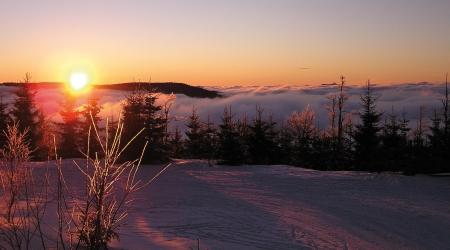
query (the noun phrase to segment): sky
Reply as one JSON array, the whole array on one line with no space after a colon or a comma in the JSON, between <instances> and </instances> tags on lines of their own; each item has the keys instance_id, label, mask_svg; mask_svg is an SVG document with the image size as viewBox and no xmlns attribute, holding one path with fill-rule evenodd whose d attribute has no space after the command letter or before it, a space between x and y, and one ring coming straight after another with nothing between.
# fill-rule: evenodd
<instances>
[{"instance_id":1,"label":"sky","mask_svg":"<svg viewBox=\"0 0 450 250\"><path fill-rule=\"evenodd\" d=\"M0 0L0 82L19 82L28 71L35 82L56 81L67 81L73 72L85 72L91 84L107 84L132 81L153 82L181 82L196 86L214 86L317 85L339 81L340 75L345 75L349 84L364 84L367 79L376 84L423 82L443 82L450 67L450 14L450 1L446 0L357 0L320 0L316 1L296 0L240 0L218 1L213 0L197 1L172 0L162 1L49 1L12 1Z\"/></svg>"}]
</instances>

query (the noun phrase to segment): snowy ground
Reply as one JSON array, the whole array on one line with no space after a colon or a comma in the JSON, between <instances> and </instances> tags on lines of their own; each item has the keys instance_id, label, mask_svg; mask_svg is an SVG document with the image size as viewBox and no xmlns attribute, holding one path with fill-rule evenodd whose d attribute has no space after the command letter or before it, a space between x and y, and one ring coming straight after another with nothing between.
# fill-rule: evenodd
<instances>
[{"instance_id":1,"label":"snowy ground","mask_svg":"<svg viewBox=\"0 0 450 250\"><path fill-rule=\"evenodd\" d=\"M197 249L197 241L199 237L202 250L231 249L448 249L450 245L450 177L408 176L385 173L380 174L345 172L322 172L285 166L243 166L239 167L219 166L210 167L202 161L190 160L178 160L149 186L135 194L134 204L125 226L120 229L120 242L111 243L111 249ZM77 169L68 162L64 162L63 171L71 187L83 187L83 181L77 177ZM139 178L147 181L164 166L141 166Z\"/></svg>"}]
</instances>

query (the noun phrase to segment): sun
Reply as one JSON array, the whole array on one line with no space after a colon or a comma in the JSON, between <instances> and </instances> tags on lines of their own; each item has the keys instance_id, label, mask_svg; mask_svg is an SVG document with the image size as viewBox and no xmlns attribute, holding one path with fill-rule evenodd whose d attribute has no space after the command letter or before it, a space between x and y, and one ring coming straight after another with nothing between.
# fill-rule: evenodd
<instances>
[{"instance_id":1,"label":"sun","mask_svg":"<svg viewBox=\"0 0 450 250\"><path fill-rule=\"evenodd\" d=\"M84 88L87 84L88 83L88 79L85 73L73 73L71 76L70 80L70 84L73 89L76 90L80 90Z\"/></svg>"}]
</instances>

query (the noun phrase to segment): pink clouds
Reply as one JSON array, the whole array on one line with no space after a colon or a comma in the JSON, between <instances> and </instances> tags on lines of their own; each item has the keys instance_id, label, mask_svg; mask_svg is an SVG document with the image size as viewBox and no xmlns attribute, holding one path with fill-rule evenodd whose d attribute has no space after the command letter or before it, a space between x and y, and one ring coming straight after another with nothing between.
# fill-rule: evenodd
<instances>
[{"instance_id":1,"label":"pink clouds","mask_svg":"<svg viewBox=\"0 0 450 250\"><path fill-rule=\"evenodd\" d=\"M223 87L215 86L203 88L219 91L225 97L212 99L191 98L181 94L178 95L170 111L171 116L187 118L190 114L193 106L197 109L197 113L202 120L206 120L206 114L210 112L212 120L218 123L225 107L231 106L232 112L236 114L235 118L242 118L243 114L247 114L251 118L255 115L256 104L266 109L263 114L266 118L269 113L273 113L275 120L281 120L291 115L293 111L301 112L308 104L315 112L317 125L321 129L328 125L327 112L324 108L324 104L330 104L325 95L332 93L337 93L337 87L332 85L310 86L301 86L279 85L277 86L229 86ZM442 107L439 99L444 97L445 85L441 84L418 83L416 84L398 84L378 86L373 87L375 96L380 96L376 103L378 110L391 111L393 105L396 112L405 109L408 113L408 117L418 116L418 106L425 105L430 109ZM95 96L100 98L99 103L103 108L100 115L105 118L113 114L117 118L121 109L121 103L125 98L126 93L121 91L107 90L95 90ZM54 120L60 120L58 112L60 108L58 102L62 100L60 89L47 89L38 91L36 98L37 103L44 108L45 113ZM365 87L361 86L347 86L346 91L349 96L347 103L349 110L358 110L360 107L359 103ZM14 87L0 86L0 90L3 94L5 101L9 102L13 100ZM76 106L79 110L86 102L88 96L84 94L79 96ZM185 129L186 120L171 123L173 127L177 122L181 130ZM157 104L161 104L166 101L167 95L161 94Z\"/></svg>"}]
</instances>

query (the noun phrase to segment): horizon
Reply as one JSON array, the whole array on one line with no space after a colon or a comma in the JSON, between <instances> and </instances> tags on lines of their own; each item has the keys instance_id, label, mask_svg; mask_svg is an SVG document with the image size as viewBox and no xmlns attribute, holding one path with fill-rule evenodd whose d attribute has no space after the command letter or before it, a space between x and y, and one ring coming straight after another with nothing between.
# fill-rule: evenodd
<instances>
[{"instance_id":1,"label":"horizon","mask_svg":"<svg viewBox=\"0 0 450 250\"><path fill-rule=\"evenodd\" d=\"M133 81L122 82L106 83L88 83L87 86L101 86L105 85L126 84L140 83L144 84L148 83L161 84L167 83L184 84L195 87L213 88L228 87L273 87L278 86L307 87L336 86L338 81L328 82L330 83L312 84L274 84L266 85L262 84L258 85L251 85L247 84L239 85L235 85L231 84L227 85L196 85L181 81L154 81L148 82L134 81L134 78ZM445 84L448 79L448 72L441 75L444 80L431 82L432 81L424 81L404 82L398 83L400 82L380 83L374 82L370 79L366 79L363 83L358 84L354 83L349 85L346 78L346 87L361 87L366 85L369 80L372 87L381 86L391 86L407 84ZM29 83L36 84L70 84L70 81L32 81ZM0 81L0 85L3 84L18 84L23 83L23 79L22 81Z\"/></svg>"},{"instance_id":2,"label":"horizon","mask_svg":"<svg viewBox=\"0 0 450 250\"><path fill-rule=\"evenodd\" d=\"M202 120L209 113L216 125L220 123L220 118L223 114L224 107L232 106L232 112L236 114L236 119L246 115L254 117L256 104L265 109L263 116L267 117L272 112L277 121L283 120L295 111L299 113L309 105L311 110L315 112L316 118L315 126L322 130L329 125L328 112L323 106L331 103L325 96L337 93L337 87L333 85L305 86L281 85L274 86L200 86L208 90L219 92L223 98L195 98L180 94L176 94L176 99L170 111L172 117L186 118L191 114L193 106L197 109L197 113ZM414 128L421 104L427 106L427 117L431 116L433 108L442 106L441 99L445 97L445 83L409 83L374 86L371 82L375 95L380 95L376 103L377 111L392 112L392 106L398 114L403 110L407 111L407 116L410 120L410 126ZM104 107L100 114L103 119L112 115L118 116L122 107L121 103L125 97L125 91L119 90L99 89L94 92L100 97L99 104ZM36 98L37 103L44 108L45 114L57 121L61 120L59 113L60 107L58 102L64 98L59 88L38 91ZM361 85L346 85L345 90L349 97L347 104L349 110L360 110L360 98L365 88ZM4 95L4 102L11 102L14 97L14 87L0 85L0 90ZM82 109L90 95L91 91L83 91L78 93L76 108ZM182 130L186 128L187 119L171 123L171 131L178 124ZM168 98L169 94L161 94L156 104L163 104Z\"/></svg>"},{"instance_id":3,"label":"horizon","mask_svg":"<svg viewBox=\"0 0 450 250\"><path fill-rule=\"evenodd\" d=\"M450 7L450 1L380 1L325 1L303 2L290 0L276 1L232 1L222 2L173 0L161 2L92 2L84 1L55 3L50 1L29 2L25 1L1 1L0 6L0 35L3 39L0 51L4 59L0 63L0 82L19 82L25 72L30 72L35 82L67 82L72 74L79 72L86 74L90 84L102 83L106 84L133 82L181 82L195 86L321 85L338 81L340 75L345 75L349 85L363 85L368 78L375 84L385 84L411 82L443 82L443 76L450 68L450 57L443 52L450 51L450 30L446 28L450 22L450 16L446 12Z\"/></svg>"}]
</instances>

